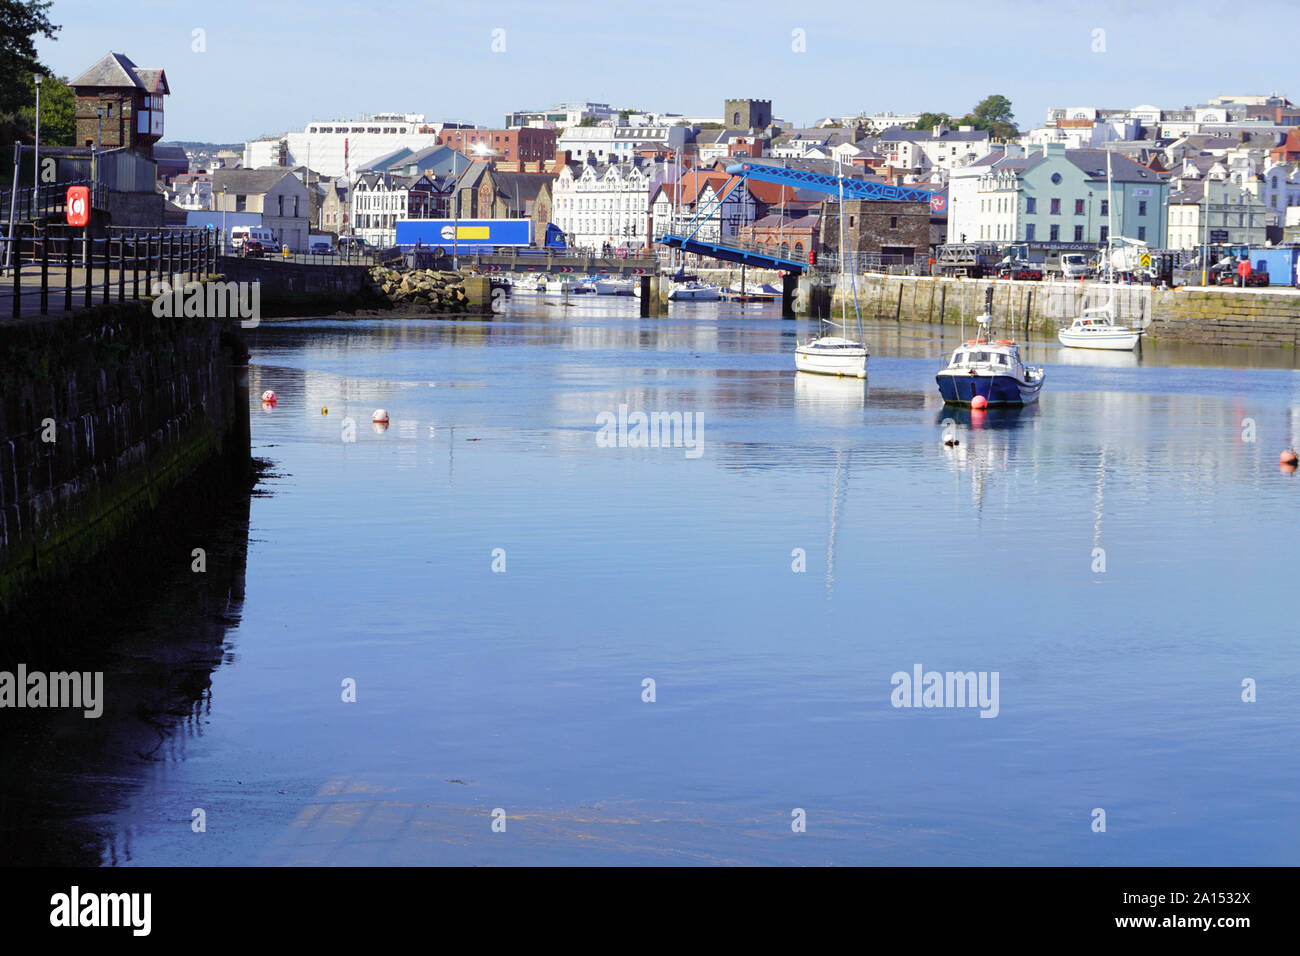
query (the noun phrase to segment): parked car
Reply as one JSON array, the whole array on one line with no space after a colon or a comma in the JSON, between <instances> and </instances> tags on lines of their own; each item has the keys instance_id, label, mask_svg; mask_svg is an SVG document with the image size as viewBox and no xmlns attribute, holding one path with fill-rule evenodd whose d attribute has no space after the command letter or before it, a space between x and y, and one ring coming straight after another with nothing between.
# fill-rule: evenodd
<instances>
[{"instance_id":1,"label":"parked car","mask_svg":"<svg viewBox=\"0 0 1300 956\"><path fill-rule=\"evenodd\" d=\"M357 236L341 236L338 241L338 249L341 254L348 255L363 255L369 252L371 248L368 242L362 238Z\"/></svg>"},{"instance_id":2,"label":"parked car","mask_svg":"<svg viewBox=\"0 0 1300 956\"><path fill-rule=\"evenodd\" d=\"M263 257L267 255L267 249L260 240L248 238L243 241L241 248L243 255L250 257Z\"/></svg>"}]
</instances>

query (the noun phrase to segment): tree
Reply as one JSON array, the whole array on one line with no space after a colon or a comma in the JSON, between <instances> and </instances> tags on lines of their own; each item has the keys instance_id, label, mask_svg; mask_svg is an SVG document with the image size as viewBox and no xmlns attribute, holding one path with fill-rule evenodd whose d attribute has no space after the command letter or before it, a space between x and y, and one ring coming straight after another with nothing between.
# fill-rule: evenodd
<instances>
[{"instance_id":1,"label":"tree","mask_svg":"<svg viewBox=\"0 0 1300 956\"><path fill-rule=\"evenodd\" d=\"M908 128L919 130L929 130L938 125L953 126L953 120L948 114L940 112L923 112L916 121L910 124Z\"/></svg>"},{"instance_id":2,"label":"tree","mask_svg":"<svg viewBox=\"0 0 1300 956\"><path fill-rule=\"evenodd\" d=\"M35 101L31 81L31 74L47 72L36 57L35 40L39 35L52 40L60 28L49 21L46 12L52 5L52 0L0 0L0 114L12 114Z\"/></svg>"},{"instance_id":3,"label":"tree","mask_svg":"<svg viewBox=\"0 0 1300 956\"><path fill-rule=\"evenodd\" d=\"M40 101L41 108L40 127L42 145L63 146L75 145L75 94L65 79L47 75L42 81ZM29 83L32 93L32 105L21 109L17 115L17 123L26 130L35 131L35 82L29 78Z\"/></svg>"},{"instance_id":4,"label":"tree","mask_svg":"<svg viewBox=\"0 0 1300 956\"><path fill-rule=\"evenodd\" d=\"M973 120L972 125L979 129L986 130L994 139L1009 139L1018 135L1010 100L1001 94L993 94L986 97L977 104L970 115Z\"/></svg>"}]
</instances>

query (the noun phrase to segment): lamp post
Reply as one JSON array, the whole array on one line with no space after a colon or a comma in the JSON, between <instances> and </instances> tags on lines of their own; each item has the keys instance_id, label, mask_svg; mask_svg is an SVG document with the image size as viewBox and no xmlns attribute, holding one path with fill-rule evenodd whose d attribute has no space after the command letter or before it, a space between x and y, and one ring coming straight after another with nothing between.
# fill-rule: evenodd
<instances>
[{"instance_id":1,"label":"lamp post","mask_svg":"<svg viewBox=\"0 0 1300 956\"><path fill-rule=\"evenodd\" d=\"M99 182L97 172L97 153L100 147L102 136L102 127L103 107L96 108L97 120L97 133L94 148L92 152L92 190L95 190Z\"/></svg>"},{"instance_id":2,"label":"lamp post","mask_svg":"<svg viewBox=\"0 0 1300 956\"><path fill-rule=\"evenodd\" d=\"M1208 286L1208 243L1209 191L1210 179L1207 171L1203 184L1203 202L1204 212L1203 217L1205 221L1203 225L1202 282L1202 286Z\"/></svg>"},{"instance_id":3,"label":"lamp post","mask_svg":"<svg viewBox=\"0 0 1300 956\"><path fill-rule=\"evenodd\" d=\"M221 190L222 222L222 231L221 250L224 255L227 238L226 225L226 195L227 189L223 186Z\"/></svg>"},{"instance_id":4,"label":"lamp post","mask_svg":"<svg viewBox=\"0 0 1300 956\"><path fill-rule=\"evenodd\" d=\"M33 196L36 200L39 194L40 176L39 150L40 136L41 103L40 101L42 78L41 74L34 74L35 94L36 98L35 115L35 128Z\"/></svg>"}]
</instances>

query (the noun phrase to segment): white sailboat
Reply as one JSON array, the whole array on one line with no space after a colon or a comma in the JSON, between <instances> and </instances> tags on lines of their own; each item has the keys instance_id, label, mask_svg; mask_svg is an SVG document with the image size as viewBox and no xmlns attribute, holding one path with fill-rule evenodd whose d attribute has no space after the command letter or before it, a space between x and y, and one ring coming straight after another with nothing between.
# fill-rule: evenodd
<instances>
[{"instance_id":1,"label":"white sailboat","mask_svg":"<svg viewBox=\"0 0 1300 956\"><path fill-rule=\"evenodd\" d=\"M810 373L866 378L866 368L870 353L865 345L857 299L855 278L850 276L859 335L857 342L843 336L820 336L795 346L795 364L797 370ZM845 244L843 183L842 178L838 177L839 181L839 216L840 238L839 247L841 280L845 274Z\"/></svg>"},{"instance_id":2,"label":"white sailboat","mask_svg":"<svg viewBox=\"0 0 1300 956\"><path fill-rule=\"evenodd\" d=\"M1115 306L1113 206L1111 195L1111 151L1107 149L1107 210L1108 220L1106 253L1109 296L1107 304L1097 307L1085 308L1081 314L1075 317L1069 326L1058 330L1058 339L1065 346L1075 348L1127 351L1133 350L1140 340L1143 330L1121 325L1116 321Z\"/></svg>"}]
</instances>

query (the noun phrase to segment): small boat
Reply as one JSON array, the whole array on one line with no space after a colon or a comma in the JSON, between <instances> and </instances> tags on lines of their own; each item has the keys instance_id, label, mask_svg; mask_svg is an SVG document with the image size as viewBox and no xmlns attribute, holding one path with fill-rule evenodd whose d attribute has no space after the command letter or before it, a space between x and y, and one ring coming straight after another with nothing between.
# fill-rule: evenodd
<instances>
[{"instance_id":1,"label":"small boat","mask_svg":"<svg viewBox=\"0 0 1300 956\"><path fill-rule=\"evenodd\" d=\"M676 301L718 301L721 297L717 289L707 284L696 281L687 281L689 282L674 283L668 295L669 300Z\"/></svg>"},{"instance_id":2,"label":"small boat","mask_svg":"<svg viewBox=\"0 0 1300 956\"><path fill-rule=\"evenodd\" d=\"M987 312L976 319L981 328L980 335L955 349L948 363L936 376L936 383L945 402L966 405L978 396L990 405L1025 405L1036 401L1045 379L1045 370L1041 367L1025 365L1021 360L1017 344L1009 340L993 340L990 333L991 316Z\"/></svg>"},{"instance_id":3,"label":"small boat","mask_svg":"<svg viewBox=\"0 0 1300 956\"><path fill-rule=\"evenodd\" d=\"M1141 339L1142 330L1115 324L1110 306L1086 309L1073 320L1070 326L1058 330L1058 338L1063 345L1074 348L1098 349L1124 351L1132 351Z\"/></svg>"},{"instance_id":4,"label":"small boat","mask_svg":"<svg viewBox=\"0 0 1300 956\"><path fill-rule=\"evenodd\" d=\"M821 374L865 378L869 351L862 343L835 336L823 336L795 346L795 363L797 371Z\"/></svg>"},{"instance_id":5,"label":"small boat","mask_svg":"<svg viewBox=\"0 0 1300 956\"><path fill-rule=\"evenodd\" d=\"M1107 177L1108 217L1106 257L1109 298L1106 305L1092 308L1085 308L1081 314L1074 318L1069 327L1058 329L1058 339L1066 347L1120 351L1132 351L1140 340L1143 330L1116 324L1115 299L1115 261L1116 257L1111 194L1111 159L1109 148L1107 154ZM1126 244L1132 241L1121 237L1119 241Z\"/></svg>"},{"instance_id":6,"label":"small boat","mask_svg":"<svg viewBox=\"0 0 1300 956\"><path fill-rule=\"evenodd\" d=\"M597 295L609 295L632 296L634 292L634 280L627 278L606 277L595 280L592 284Z\"/></svg>"},{"instance_id":7,"label":"small boat","mask_svg":"<svg viewBox=\"0 0 1300 956\"><path fill-rule=\"evenodd\" d=\"M729 287L720 291L721 298L731 301L744 302L774 302L780 298L781 293L768 286L751 283L746 283L743 288Z\"/></svg>"}]
</instances>

